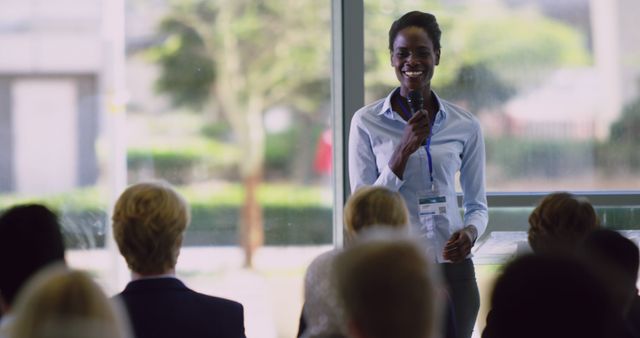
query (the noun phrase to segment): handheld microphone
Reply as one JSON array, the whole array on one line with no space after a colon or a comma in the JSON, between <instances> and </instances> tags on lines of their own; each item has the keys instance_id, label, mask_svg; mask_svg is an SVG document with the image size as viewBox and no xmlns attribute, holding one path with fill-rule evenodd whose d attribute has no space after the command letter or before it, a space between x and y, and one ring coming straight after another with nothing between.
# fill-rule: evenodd
<instances>
[{"instance_id":1,"label":"handheld microphone","mask_svg":"<svg viewBox=\"0 0 640 338\"><path fill-rule=\"evenodd\" d=\"M407 98L408 102L412 115L416 114L417 112L423 108L423 104L424 102L422 94L419 90L413 90L408 93Z\"/></svg>"},{"instance_id":2,"label":"handheld microphone","mask_svg":"<svg viewBox=\"0 0 640 338\"><path fill-rule=\"evenodd\" d=\"M424 102L422 94L419 90L413 90L408 93L407 98L407 99L412 115L414 115L419 111L423 109L423 104ZM426 145L426 138L422 143L423 146Z\"/></svg>"}]
</instances>

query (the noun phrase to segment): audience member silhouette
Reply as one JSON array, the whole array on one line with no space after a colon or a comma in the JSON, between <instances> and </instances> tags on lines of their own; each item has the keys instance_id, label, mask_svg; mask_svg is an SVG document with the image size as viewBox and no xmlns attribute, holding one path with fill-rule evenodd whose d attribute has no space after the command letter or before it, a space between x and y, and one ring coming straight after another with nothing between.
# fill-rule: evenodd
<instances>
[{"instance_id":1,"label":"audience member silhouette","mask_svg":"<svg viewBox=\"0 0 640 338\"><path fill-rule=\"evenodd\" d=\"M588 201L565 192L558 192L547 195L533 211L529 217L528 241L533 251L537 253L575 253L581 242L589 233L599 227L599 222L594 209Z\"/></svg>"},{"instance_id":2,"label":"audience member silhouette","mask_svg":"<svg viewBox=\"0 0 640 338\"><path fill-rule=\"evenodd\" d=\"M11 318L12 307L15 299L20 291L29 279L42 268L53 263L64 263L64 244L60 226L57 216L45 206L37 204L16 205L4 212L0 218L0 268L2 272L0 276L0 310L3 314L0 326L1 333Z\"/></svg>"},{"instance_id":3,"label":"audience member silhouette","mask_svg":"<svg viewBox=\"0 0 640 338\"><path fill-rule=\"evenodd\" d=\"M126 338L130 336L122 311L117 311L115 306L107 297L98 285L84 272L70 270L63 266L52 266L44 269L34 277L30 281L20 293L15 304L14 319L9 329L11 338L32 338L36 337L57 338Z\"/></svg>"},{"instance_id":4,"label":"audience member silhouette","mask_svg":"<svg viewBox=\"0 0 640 338\"><path fill-rule=\"evenodd\" d=\"M487 319L486 326L482 334L482 338L565 338L569 337L592 338L610 338L614 321L609 301L604 287L587 267L574 257L556 255L532 254L519 257L507 265L495 285L491 299L491 311Z\"/></svg>"},{"instance_id":5,"label":"audience member silhouette","mask_svg":"<svg viewBox=\"0 0 640 338\"><path fill-rule=\"evenodd\" d=\"M113 233L119 249L132 272L132 280L117 297L122 300L128 311L131 324L137 338L174 338L178 337L201 338L229 338L244 337L244 317L242 305L233 301L198 293L188 288L175 277L175 268L185 230L190 218L188 205L183 198L168 185L161 183L139 183L131 186L124 191L116 203L113 215Z\"/></svg>"},{"instance_id":6,"label":"audience member silhouette","mask_svg":"<svg viewBox=\"0 0 640 338\"><path fill-rule=\"evenodd\" d=\"M306 337L342 337L346 335L346 327L344 326L342 309L338 302L335 285L331 278L335 257L340 253L340 249L334 249L315 258L308 268L305 277L305 302L299 330L299 336ZM408 219L407 209L401 195L386 188L378 186L367 186L359 189L348 199L344 209L344 215L345 239L346 245L355 240L359 232L374 226L408 229Z\"/></svg>"},{"instance_id":7,"label":"audience member silhouette","mask_svg":"<svg viewBox=\"0 0 640 338\"><path fill-rule=\"evenodd\" d=\"M429 338L439 336L438 319L439 304L437 293L440 284L435 277L432 265L425 255L426 250L416 242L403 236L393 236L387 233L378 234L374 238L368 238L347 248L336 259L334 272L339 297L343 303L350 336L357 338Z\"/></svg>"},{"instance_id":8,"label":"audience member silhouette","mask_svg":"<svg viewBox=\"0 0 640 338\"><path fill-rule=\"evenodd\" d=\"M593 232L587 236L583 243L582 252L584 258L604 284L611 298L612 303L616 311L623 319L624 324L622 324L627 331L629 336L640 337L640 317L635 307L640 301L636 285L638 274L640 255L638 247L631 241L616 231L605 229L601 229Z\"/></svg>"}]
</instances>

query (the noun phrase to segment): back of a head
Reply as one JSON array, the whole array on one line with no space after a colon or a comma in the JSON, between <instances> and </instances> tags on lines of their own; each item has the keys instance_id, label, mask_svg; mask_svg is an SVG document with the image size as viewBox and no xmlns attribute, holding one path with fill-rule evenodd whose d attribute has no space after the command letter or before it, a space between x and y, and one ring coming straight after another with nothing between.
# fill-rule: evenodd
<instances>
[{"instance_id":1,"label":"back of a head","mask_svg":"<svg viewBox=\"0 0 640 338\"><path fill-rule=\"evenodd\" d=\"M623 314L627 312L631 305L637 294L636 283L638 274L640 255L638 247L630 240L619 233L615 231L607 229L599 229L589 234L582 243L582 255L589 266L593 268L596 273L607 286L607 288L614 304Z\"/></svg>"},{"instance_id":2,"label":"back of a head","mask_svg":"<svg viewBox=\"0 0 640 338\"><path fill-rule=\"evenodd\" d=\"M344 210L344 224L348 234L353 235L371 226L387 226L397 228L403 228L407 227L409 218L406 205L401 195L384 187L378 186L364 186L355 191L346 202Z\"/></svg>"},{"instance_id":3,"label":"back of a head","mask_svg":"<svg viewBox=\"0 0 640 338\"><path fill-rule=\"evenodd\" d=\"M86 273L70 270L60 266L53 266L38 273L26 286L16 300L14 318L9 327L12 338L28 338L35 337L58 338L70 338L93 337L118 338L126 336L126 325L124 319L101 289Z\"/></svg>"},{"instance_id":4,"label":"back of a head","mask_svg":"<svg viewBox=\"0 0 640 338\"><path fill-rule=\"evenodd\" d=\"M54 262L64 262L64 244L57 216L44 206L36 204L14 206L0 216L0 266L2 270L0 277L0 292L7 305L11 305L20 290L29 278L42 268Z\"/></svg>"},{"instance_id":5,"label":"back of a head","mask_svg":"<svg viewBox=\"0 0 640 338\"><path fill-rule=\"evenodd\" d=\"M529 338L539 337L556 338L576 337L587 338L604 338L609 336L613 318L610 305L603 286L586 266L573 257L535 254L522 256L508 264L496 283L491 300L491 309L482 338L510 338L514 337Z\"/></svg>"},{"instance_id":6,"label":"back of a head","mask_svg":"<svg viewBox=\"0 0 640 338\"><path fill-rule=\"evenodd\" d=\"M426 338L432 336L437 322L436 282L428 260L423 249L413 241L396 236L389 239L368 239L360 241L349 247L336 259L334 276L338 294L344 306L351 327L360 337L375 338L399 337L408 338Z\"/></svg>"},{"instance_id":7,"label":"back of a head","mask_svg":"<svg viewBox=\"0 0 640 338\"><path fill-rule=\"evenodd\" d=\"M592 258L599 258L606 262L606 264L614 264L624 271L628 278L634 281L637 279L640 262L640 255L639 248L632 241L616 231L605 229L599 229L589 234L585 239L583 243L583 251Z\"/></svg>"},{"instance_id":8,"label":"back of a head","mask_svg":"<svg viewBox=\"0 0 640 338\"><path fill-rule=\"evenodd\" d=\"M562 252L575 253L575 251L584 237L592 231L598 228L599 224L597 216L591 204L587 201L565 192L558 192L546 196L534 210L529 217L529 221L530 227L528 233L529 242L534 252L539 253L549 253Z\"/></svg>"},{"instance_id":9,"label":"back of a head","mask_svg":"<svg viewBox=\"0 0 640 338\"><path fill-rule=\"evenodd\" d=\"M142 275L155 275L164 273L175 267L183 236L190 217L188 205L182 197L168 184L156 182L134 184L127 188L121 195L115 205L113 216L113 233L119 249L131 270Z\"/></svg>"}]
</instances>

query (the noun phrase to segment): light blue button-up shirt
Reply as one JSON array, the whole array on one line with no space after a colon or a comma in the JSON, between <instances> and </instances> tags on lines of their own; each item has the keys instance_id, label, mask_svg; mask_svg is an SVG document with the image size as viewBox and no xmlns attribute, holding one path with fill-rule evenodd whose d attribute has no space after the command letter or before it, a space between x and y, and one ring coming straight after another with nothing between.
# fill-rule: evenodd
<instances>
[{"instance_id":1,"label":"light blue button-up shirt","mask_svg":"<svg viewBox=\"0 0 640 338\"><path fill-rule=\"evenodd\" d=\"M488 211L485 190L485 150L483 137L479 122L472 114L451 103L436 96L439 107L432 130L430 151L432 156L434 182L440 195L446 196L447 214L434 217L435 229L434 237L428 238L419 220L418 211L418 198L429 191L431 187L426 147L421 147L409 157L402 180L397 177L388 165L393 152L401 141L404 128L407 123L398 113L393 111L390 101L397 89L384 98L357 110L352 119L349 138L349 175L352 192L363 185L381 185L398 192L403 196L409 211L412 232L423 239L432 257L436 257L438 262L446 262L442 256L444 246L453 233L468 225L474 225L478 231L478 237L485 231L488 220ZM460 214L455 188L458 172L463 195L464 220Z\"/></svg>"}]
</instances>

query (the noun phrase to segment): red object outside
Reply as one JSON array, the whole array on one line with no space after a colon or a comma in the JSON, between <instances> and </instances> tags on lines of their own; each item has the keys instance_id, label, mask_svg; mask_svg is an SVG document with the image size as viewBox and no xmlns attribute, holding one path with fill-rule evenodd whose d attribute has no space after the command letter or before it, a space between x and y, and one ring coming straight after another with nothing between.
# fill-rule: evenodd
<instances>
[{"instance_id":1,"label":"red object outside","mask_svg":"<svg viewBox=\"0 0 640 338\"><path fill-rule=\"evenodd\" d=\"M316 153L314 163L314 170L317 174L326 175L330 175L332 170L332 132L330 129L326 129L321 135L318 141L316 149Z\"/></svg>"}]
</instances>

